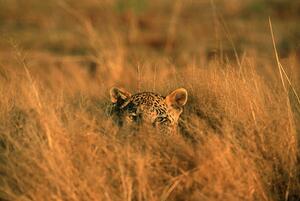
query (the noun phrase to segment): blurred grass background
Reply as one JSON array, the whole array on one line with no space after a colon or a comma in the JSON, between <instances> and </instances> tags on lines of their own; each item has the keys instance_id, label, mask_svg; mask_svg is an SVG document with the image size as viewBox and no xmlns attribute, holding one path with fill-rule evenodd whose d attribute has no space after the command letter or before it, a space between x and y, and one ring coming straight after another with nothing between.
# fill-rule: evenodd
<instances>
[{"instance_id":1,"label":"blurred grass background","mask_svg":"<svg viewBox=\"0 0 300 201\"><path fill-rule=\"evenodd\" d=\"M215 1L204 0L198 1L149 1L145 0L111 1L105 1L90 0L83 2L79 1L55 0L44 2L33 0L24 1L20 0L0 0L0 32L1 36L0 47L3 56L2 63L11 59L10 49L16 44L27 53L29 57L34 57L38 66L46 60L51 61L58 65L62 62L72 62L90 69L93 74L112 65L119 65L124 67L135 68L138 63L146 63L152 60L156 62L171 62L177 66L189 65L192 59L194 64L203 66L214 60L223 62L230 61L240 62L245 56L255 56L257 65L264 74L272 71L267 66L274 63L274 57L268 22L268 17L271 18L274 28L279 55L290 66L298 65L299 61L300 41L299 10L300 4L296 1L270 0L249 0L241 2L236 0L223 1L219 0Z\"/></svg>"},{"instance_id":2,"label":"blurred grass background","mask_svg":"<svg viewBox=\"0 0 300 201\"><path fill-rule=\"evenodd\" d=\"M68 55L78 56L91 55L96 47L99 52L103 49L112 49L118 42L126 49L126 57L140 59L160 57L165 54L176 63L183 64L200 55L210 58L218 51L223 51L225 57L232 57L232 45L229 38L236 47L238 53L242 54L246 51L257 51L261 58L266 57L271 57L272 45L270 45L270 34L268 26L268 16L270 16L274 25L280 53L283 58L291 54L299 52L299 40L300 30L298 21L300 5L297 1L270 0L254 0L241 2L236 0L223 1L219 0L215 1L165 1L130 0L126 1L103 1L91 0L83 2L79 1L64 1L52 0L45 2L34 0L23 1L19 0L1 0L0 4L1 38L0 46L3 51L10 47L9 39L15 39L21 47L27 50L38 52L46 52L55 56Z\"/></svg>"}]
</instances>

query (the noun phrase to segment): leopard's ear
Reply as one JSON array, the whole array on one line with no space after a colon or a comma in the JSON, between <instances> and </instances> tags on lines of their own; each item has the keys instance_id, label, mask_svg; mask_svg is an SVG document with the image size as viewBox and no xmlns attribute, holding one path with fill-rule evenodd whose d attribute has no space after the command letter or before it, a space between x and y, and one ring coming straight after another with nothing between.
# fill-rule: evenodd
<instances>
[{"instance_id":1,"label":"leopard's ear","mask_svg":"<svg viewBox=\"0 0 300 201\"><path fill-rule=\"evenodd\" d=\"M183 88L179 88L175 90L166 97L166 101L167 105L172 106L176 108L180 108L184 106L186 104L188 96L187 90Z\"/></svg>"},{"instance_id":2,"label":"leopard's ear","mask_svg":"<svg viewBox=\"0 0 300 201\"><path fill-rule=\"evenodd\" d=\"M119 101L120 100L124 100L122 101L129 99L131 97L131 93L125 90L125 89L114 87L113 86L110 90L110 98L112 103L115 103Z\"/></svg>"}]
</instances>

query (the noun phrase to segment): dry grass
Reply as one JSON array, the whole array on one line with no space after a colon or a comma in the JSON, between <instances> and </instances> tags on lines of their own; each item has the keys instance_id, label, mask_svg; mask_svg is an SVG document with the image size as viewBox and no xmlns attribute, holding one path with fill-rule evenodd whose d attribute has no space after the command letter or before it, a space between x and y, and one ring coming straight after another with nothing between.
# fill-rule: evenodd
<instances>
[{"instance_id":1,"label":"dry grass","mask_svg":"<svg viewBox=\"0 0 300 201\"><path fill-rule=\"evenodd\" d=\"M187 67L181 71L156 78L156 85L161 85L167 78L170 86L160 89L162 93L178 86L185 86L190 93L190 100L183 116L183 136L175 134L171 137L163 136L147 129L134 134L127 130L119 130L111 124L107 114L109 100L107 96L108 86L90 78L86 71L76 67L59 69L55 67L42 70L31 68L27 71L22 66L8 69L2 68L1 91L1 197L10 200L222 200L281 200L287 197L299 196L298 192L299 184L297 174L297 138L295 121L286 95L283 90L271 88L250 68L245 67L240 74L231 68L221 70L217 65L209 70L199 68ZM169 67L165 66L156 71L160 75L165 74ZM192 79L183 80L184 76ZM43 71L50 71L46 75Z\"/></svg>"},{"instance_id":2,"label":"dry grass","mask_svg":"<svg viewBox=\"0 0 300 201\"><path fill-rule=\"evenodd\" d=\"M44 42L32 42L32 49L22 51L14 42L1 41L2 53L0 66L0 200L87 200L128 201L231 200L287 200L292 201L300 199L300 176L299 153L300 107L295 94L299 89L300 77L297 55L293 53L287 59L260 57L258 52L247 49L240 55L227 29L225 35L221 30L226 23L216 18L217 41L222 36L233 45L235 59L232 62L219 41L221 55L214 55L215 59L210 62L202 50L188 57L189 49L194 47L187 36L185 43L180 44L178 40L184 32L179 27L180 15L186 15L185 6L179 1L169 8L170 12L166 25L166 38L158 37L159 41L144 38L137 21L144 18L131 13L124 19L130 29L125 34L119 26L118 17L108 12L105 8L112 8L112 2L104 0L99 9L103 11L98 17L112 20L103 27L98 27L93 17L88 15L93 6L98 5L97 1L89 1L81 11L76 5L52 0L49 8L61 8L57 12L75 19L77 33L67 33L69 41L63 43L70 52L77 48L76 39L84 44L78 48L83 48L88 54L77 55L48 52L38 45ZM141 128L137 131L117 128L111 121L109 115L110 106L108 92L112 85L122 86L133 92L144 91L156 91L164 95L178 87L185 87L189 93L189 99L181 119L178 132L171 136L165 136L149 128ZM32 16L39 16L34 25L44 31L51 27L61 26L62 20L54 18L47 19L42 12ZM5 18L10 20L6 27L11 27L11 22L19 21L8 14ZM35 41L34 36L21 40L21 46L26 45L26 40ZM32 17L29 13L23 24L29 23ZM269 44L272 49L271 36L269 33ZM281 80L280 73L283 69L285 73ZM186 33L193 33L187 28ZM82 36L87 40L83 43ZM276 66L276 60L280 71Z\"/></svg>"}]
</instances>

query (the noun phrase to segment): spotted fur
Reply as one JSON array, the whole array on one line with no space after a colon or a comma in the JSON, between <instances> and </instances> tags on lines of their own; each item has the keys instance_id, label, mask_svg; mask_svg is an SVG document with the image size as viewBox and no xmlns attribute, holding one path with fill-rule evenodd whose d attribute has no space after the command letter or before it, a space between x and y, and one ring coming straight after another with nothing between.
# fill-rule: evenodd
<instances>
[{"instance_id":1,"label":"spotted fur","mask_svg":"<svg viewBox=\"0 0 300 201\"><path fill-rule=\"evenodd\" d=\"M187 100L187 91L182 88L177 89L165 97L159 94L151 92L143 92L132 95L124 89L115 88L115 87L110 90L110 95L112 103L112 109L111 113L114 120L119 126L130 125L137 125L146 124L154 126L166 131L174 130L177 126L179 117Z\"/></svg>"}]
</instances>

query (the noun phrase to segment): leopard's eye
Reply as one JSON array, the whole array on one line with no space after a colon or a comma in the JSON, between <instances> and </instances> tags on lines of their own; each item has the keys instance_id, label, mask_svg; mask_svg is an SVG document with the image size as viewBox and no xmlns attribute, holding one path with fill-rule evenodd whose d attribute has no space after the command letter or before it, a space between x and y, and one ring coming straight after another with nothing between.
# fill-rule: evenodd
<instances>
[{"instance_id":1,"label":"leopard's eye","mask_svg":"<svg viewBox=\"0 0 300 201\"><path fill-rule=\"evenodd\" d=\"M132 121L136 121L137 119L137 114L133 113L132 113L128 115L129 119Z\"/></svg>"},{"instance_id":2,"label":"leopard's eye","mask_svg":"<svg viewBox=\"0 0 300 201\"><path fill-rule=\"evenodd\" d=\"M168 121L168 120L167 116L163 115L159 115L161 116L157 116L153 124L154 125L159 124L163 124Z\"/></svg>"},{"instance_id":3,"label":"leopard's eye","mask_svg":"<svg viewBox=\"0 0 300 201\"><path fill-rule=\"evenodd\" d=\"M165 117L157 117L156 120L158 122L163 122L165 119Z\"/></svg>"}]
</instances>

